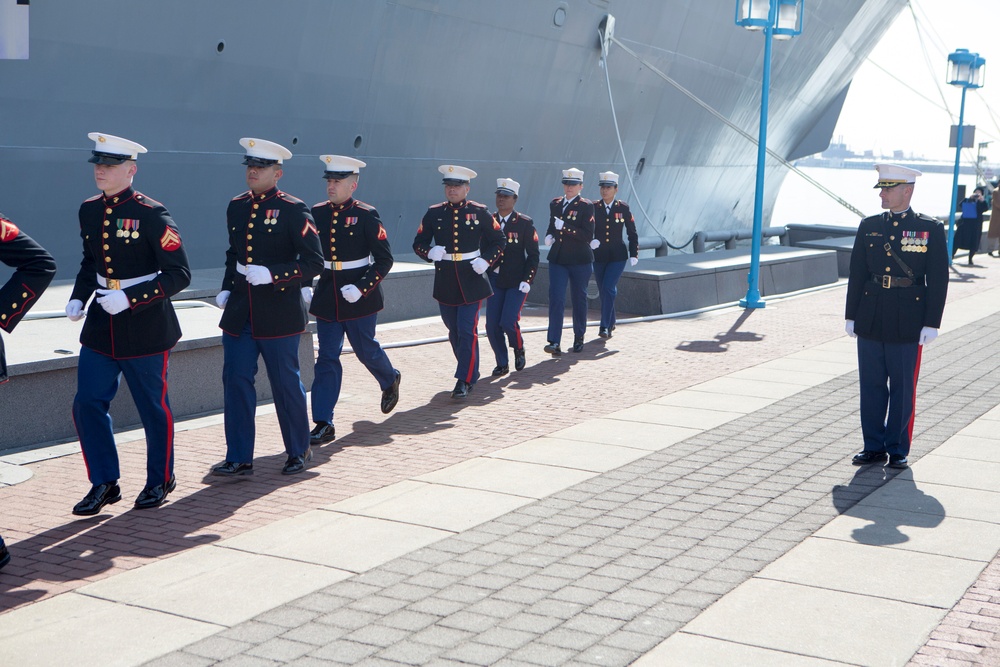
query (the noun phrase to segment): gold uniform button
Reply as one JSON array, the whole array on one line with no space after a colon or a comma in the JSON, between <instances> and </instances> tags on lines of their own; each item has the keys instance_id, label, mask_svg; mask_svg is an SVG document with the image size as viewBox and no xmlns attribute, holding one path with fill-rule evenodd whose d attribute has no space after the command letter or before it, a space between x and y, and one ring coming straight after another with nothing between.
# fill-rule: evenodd
<instances>
[{"instance_id":1,"label":"gold uniform button","mask_svg":"<svg viewBox=\"0 0 1000 667\"><path fill-rule=\"evenodd\" d=\"M107 273L109 274L113 274L113 269L109 267L107 269Z\"/></svg>"},{"instance_id":2,"label":"gold uniform button","mask_svg":"<svg viewBox=\"0 0 1000 667\"><path fill-rule=\"evenodd\" d=\"M252 240L252 234L247 234L247 240Z\"/></svg>"},{"instance_id":3,"label":"gold uniform button","mask_svg":"<svg viewBox=\"0 0 1000 667\"><path fill-rule=\"evenodd\" d=\"M248 226L249 229L253 229L254 228L254 224L252 223L251 222Z\"/></svg>"},{"instance_id":4,"label":"gold uniform button","mask_svg":"<svg viewBox=\"0 0 1000 667\"><path fill-rule=\"evenodd\" d=\"M336 251L336 247L331 245L331 251Z\"/></svg>"},{"instance_id":5,"label":"gold uniform button","mask_svg":"<svg viewBox=\"0 0 1000 667\"><path fill-rule=\"evenodd\" d=\"M109 250L109 245L104 243L103 248L105 251Z\"/></svg>"},{"instance_id":6,"label":"gold uniform button","mask_svg":"<svg viewBox=\"0 0 1000 667\"><path fill-rule=\"evenodd\" d=\"M5 320L7 319L7 315L6 314L2 314L1 316L0 314L0 320Z\"/></svg>"},{"instance_id":7,"label":"gold uniform button","mask_svg":"<svg viewBox=\"0 0 1000 667\"><path fill-rule=\"evenodd\" d=\"M255 203L253 206L253 210L254 208L255 210L259 208L259 204Z\"/></svg>"},{"instance_id":8,"label":"gold uniform button","mask_svg":"<svg viewBox=\"0 0 1000 667\"><path fill-rule=\"evenodd\" d=\"M256 214L255 213L250 215L251 219L255 219L256 218Z\"/></svg>"},{"instance_id":9,"label":"gold uniform button","mask_svg":"<svg viewBox=\"0 0 1000 667\"><path fill-rule=\"evenodd\" d=\"M113 211L111 208L107 208L105 213L109 215L113 213Z\"/></svg>"},{"instance_id":10,"label":"gold uniform button","mask_svg":"<svg viewBox=\"0 0 1000 667\"><path fill-rule=\"evenodd\" d=\"M285 277L288 277L289 275L287 272L283 275L285 275ZM275 278L279 278L279 277L276 273Z\"/></svg>"},{"instance_id":11,"label":"gold uniform button","mask_svg":"<svg viewBox=\"0 0 1000 667\"><path fill-rule=\"evenodd\" d=\"M156 290L154 290L154 294L158 294L158 289Z\"/></svg>"},{"instance_id":12,"label":"gold uniform button","mask_svg":"<svg viewBox=\"0 0 1000 667\"><path fill-rule=\"evenodd\" d=\"M134 298L130 301L132 301L132 303L136 303L137 301L138 300Z\"/></svg>"},{"instance_id":13,"label":"gold uniform button","mask_svg":"<svg viewBox=\"0 0 1000 667\"><path fill-rule=\"evenodd\" d=\"M144 294L144 296L143 294L144 298L148 298L148 294Z\"/></svg>"},{"instance_id":14,"label":"gold uniform button","mask_svg":"<svg viewBox=\"0 0 1000 667\"><path fill-rule=\"evenodd\" d=\"M248 252L253 250L252 246L247 246L247 250ZM249 262L249 257L248 260Z\"/></svg>"},{"instance_id":15,"label":"gold uniform button","mask_svg":"<svg viewBox=\"0 0 1000 667\"><path fill-rule=\"evenodd\" d=\"M103 238L107 239L108 237L109 239L109 235L106 231L103 235Z\"/></svg>"},{"instance_id":16,"label":"gold uniform button","mask_svg":"<svg viewBox=\"0 0 1000 667\"><path fill-rule=\"evenodd\" d=\"M885 269L886 272L889 272L891 270L890 267L887 266Z\"/></svg>"},{"instance_id":17,"label":"gold uniform button","mask_svg":"<svg viewBox=\"0 0 1000 667\"><path fill-rule=\"evenodd\" d=\"M17 308L18 303L12 303L12 308Z\"/></svg>"},{"instance_id":18,"label":"gold uniform button","mask_svg":"<svg viewBox=\"0 0 1000 667\"><path fill-rule=\"evenodd\" d=\"M338 211L337 213L336 211L332 213L332 215L334 218L338 217Z\"/></svg>"},{"instance_id":19,"label":"gold uniform button","mask_svg":"<svg viewBox=\"0 0 1000 667\"><path fill-rule=\"evenodd\" d=\"M104 221L104 226L110 226L110 222L107 220Z\"/></svg>"},{"instance_id":20,"label":"gold uniform button","mask_svg":"<svg viewBox=\"0 0 1000 667\"><path fill-rule=\"evenodd\" d=\"M899 225L898 221L894 221L893 224L894 227Z\"/></svg>"},{"instance_id":21,"label":"gold uniform button","mask_svg":"<svg viewBox=\"0 0 1000 667\"><path fill-rule=\"evenodd\" d=\"M105 262L111 262L111 258L107 256L104 258Z\"/></svg>"},{"instance_id":22,"label":"gold uniform button","mask_svg":"<svg viewBox=\"0 0 1000 667\"><path fill-rule=\"evenodd\" d=\"M29 295L25 292L23 293L22 294L22 298L27 298L28 296Z\"/></svg>"},{"instance_id":23,"label":"gold uniform button","mask_svg":"<svg viewBox=\"0 0 1000 667\"><path fill-rule=\"evenodd\" d=\"M337 256L336 255L332 255L331 260L331 261L336 260L337 260Z\"/></svg>"}]
</instances>

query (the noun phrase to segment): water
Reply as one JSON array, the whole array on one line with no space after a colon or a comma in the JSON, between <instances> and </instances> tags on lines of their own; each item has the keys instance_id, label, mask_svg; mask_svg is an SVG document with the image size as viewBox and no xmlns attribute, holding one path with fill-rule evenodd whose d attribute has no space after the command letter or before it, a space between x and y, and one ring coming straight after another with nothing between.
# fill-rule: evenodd
<instances>
[{"instance_id":1,"label":"water","mask_svg":"<svg viewBox=\"0 0 1000 667\"><path fill-rule=\"evenodd\" d=\"M855 214L796 174L790 172L784 180L772 214L771 225L778 226L795 223L806 224L827 224L856 226L859 221ZM878 193L873 187L878 178L875 169L867 170L816 168L803 168L802 171L868 215L872 215L882 211ZM927 173L917 178L911 205L914 210L934 217L947 215L952 189L953 174ZM975 186L975 176L960 174L959 184L965 184L969 194Z\"/></svg>"}]
</instances>

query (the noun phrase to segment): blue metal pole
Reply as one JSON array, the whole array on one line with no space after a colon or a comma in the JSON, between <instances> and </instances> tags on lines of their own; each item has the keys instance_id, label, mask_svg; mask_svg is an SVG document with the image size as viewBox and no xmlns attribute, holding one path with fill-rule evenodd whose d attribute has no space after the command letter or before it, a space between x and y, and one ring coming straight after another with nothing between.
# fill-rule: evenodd
<instances>
[{"instance_id":1,"label":"blue metal pole","mask_svg":"<svg viewBox=\"0 0 1000 667\"><path fill-rule=\"evenodd\" d=\"M776 20L777 1L770 1L768 24L764 27L765 45L762 84L762 92L756 175L750 270L748 277L748 289L746 297L740 301L740 306L746 308L763 308L767 304L760 298L759 281L763 204L768 109L771 63L772 30Z\"/></svg>"},{"instance_id":2,"label":"blue metal pole","mask_svg":"<svg viewBox=\"0 0 1000 667\"><path fill-rule=\"evenodd\" d=\"M963 140L964 109L966 96L967 86L962 85L962 91L959 122L957 134L957 142L953 181L953 187L949 215L948 254L948 261L950 266L952 263L952 255L954 251L955 219L955 213L958 190L958 183L960 167L960 157Z\"/></svg>"}]
</instances>

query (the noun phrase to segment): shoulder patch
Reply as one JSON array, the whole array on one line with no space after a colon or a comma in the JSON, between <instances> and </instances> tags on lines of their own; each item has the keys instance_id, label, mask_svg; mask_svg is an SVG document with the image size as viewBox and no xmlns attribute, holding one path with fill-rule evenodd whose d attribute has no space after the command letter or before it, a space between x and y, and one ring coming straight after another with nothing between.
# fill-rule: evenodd
<instances>
[{"instance_id":1,"label":"shoulder patch","mask_svg":"<svg viewBox=\"0 0 1000 667\"><path fill-rule=\"evenodd\" d=\"M307 219L303 228L301 232L301 236L305 237L311 230L312 234L318 235L318 232L311 219Z\"/></svg>"},{"instance_id":2,"label":"shoulder patch","mask_svg":"<svg viewBox=\"0 0 1000 667\"><path fill-rule=\"evenodd\" d=\"M377 238L379 239L377 240L387 240L387 234L384 228L380 223L379 225L379 229Z\"/></svg>"},{"instance_id":3,"label":"shoulder patch","mask_svg":"<svg viewBox=\"0 0 1000 667\"><path fill-rule=\"evenodd\" d=\"M19 229L13 222L1 217L0 218L0 242L6 242L13 241L19 234Z\"/></svg>"},{"instance_id":4,"label":"shoulder patch","mask_svg":"<svg viewBox=\"0 0 1000 667\"><path fill-rule=\"evenodd\" d=\"M535 230L533 234L533 240L537 243L539 239L538 238L537 230Z\"/></svg>"},{"instance_id":5,"label":"shoulder patch","mask_svg":"<svg viewBox=\"0 0 1000 667\"><path fill-rule=\"evenodd\" d=\"M181 247L182 243L178 232L169 226L165 228L163 235L160 237L160 244L163 249L168 252L172 252Z\"/></svg>"},{"instance_id":6,"label":"shoulder patch","mask_svg":"<svg viewBox=\"0 0 1000 667\"><path fill-rule=\"evenodd\" d=\"M493 223L493 229L499 231L501 230L501 227L498 221L494 220Z\"/></svg>"}]
</instances>

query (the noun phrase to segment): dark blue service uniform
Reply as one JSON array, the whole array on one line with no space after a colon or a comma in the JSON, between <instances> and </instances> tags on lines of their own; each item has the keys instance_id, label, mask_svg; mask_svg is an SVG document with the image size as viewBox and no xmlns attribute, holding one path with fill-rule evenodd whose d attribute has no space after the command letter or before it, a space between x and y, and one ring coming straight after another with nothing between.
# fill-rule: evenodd
<instances>
[{"instance_id":1,"label":"dark blue service uniform","mask_svg":"<svg viewBox=\"0 0 1000 667\"><path fill-rule=\"evenodd\" d=\"M568 202L562 196L550 201L550 213L547 234L555 240L548 253L550 286L549 291L549 315L548 342L558 345L561 341L567 286L570 285L574 339L583 341L587 320L587 285L592 274L594 255L589 243L594 239L595 224L594 217L594 203L579 196ZM563 229L557 230L555 226L555 218L561 218L564 222Z\"/></svg>"},{"instance_id":2,"label":"dark blue service uniform","mask_svg":"<svg viewBox=\"0 0 1000 667\"><path fill-rule=\"evenodd\" d=\"M0 289L0 330L10 334L48 286L56 273L56 264L51 255L30 237L19 230L13 222L0 215L0 262L15 269L14 273ZM3 337L0 335L0 384L8 381Z\"/></svg>"},{"instance_id":3,"label":"dark blue service uniform","mask_svg":"<svg viewBox=\"0 0 1000 667\"><path fill-rule=\"evenodd\" d=\"M254 386L258 357L264 357L285 449L289 457L305 455L309 444L309 425L304 386L301 381L298 354L300 335L306 328L307 314L300 290L323 270L323 257L314 221L305 203L275 188L261 194L243 193L230 202L227 211L229 246L226 255L226 270L222 288L231 292L219 325L223 330L224 366L223 375L225 428L227 447L226 461L251 464L254 452L256 393ZM245 275L248 265L268 267L273 283L250 286Z\"/></svg>"},{"instance_id":4,"label":"dark blue service uniform","mask_svg":"<svg viewBox=\"0 0 1000 667\"><path fill-rule=\"evenodd\" d=\"M384 392L395 382L395 370L375 337L377 314L383 307L382 281L393 266L393 258L386 232L375 207L351 198L339 205L327 201L315 205L311 211L318 230L326 264L315 289L310 311L316 318L319 346L311 395L313 422L331 424L342 385L342 365L340 359L345 333L358 359L376 379ZM340 289L353 284L363 295L356 303L347 302ZM342 268L345 263L364 263L352 268Z\"/></svg>"},{"instance_id":5,"label":"dark blue service uniform","mask_svg":"<svg viewBox=\"0 0 1000 667\"><path fill-rule=\"evenodd\" d=\"M593 269L598 288L601 305L600 328L610 330L614 328L616 323L615 302L617 294L617 284L623 272L629 257L638 257L638 236L634 218L629 207L625 202L616 199L609 205L602 200L595 202L595 238L601 243L594 251ZM623 231L627 233L628 247L623 240Z\"/></svg>"},{"instance_id":6,"label":"dark blue service uniform","mask_svg":"<svg viewBox=\"0 0 1000 667\"><path fill-rule=\"evenodd\" d=\"M864 439L864 451L908 456L915 413L915 395L921 357L920 332L923 327L940 328L948 287L948 254L943 225L934 219L908 210L902 213L884 213L866 218L860 224L851 256L845 318L855 322L854 331L858 338L860 393L860 415ZM886 245L913 271L912 279L887 250Z\"/></svg>"},{"instance_id":7,"label":"dark blue service uniform","mask_svg":"<svg viewBox=\"0 0 1000 667\"><path fill-rule=\"evenodd\" d=\"M71 297L86 304L97 289L123 289L130 308L112 316L95 301L88 309L80 340L82 345L78 368L78 387L73 406L73 416L91 483L95 486L119 480L120 471L109 408L124 375L144 427L147 451L146 487L167 484L173 477L174 422L168 399L169 352L182 335L170 298L189 285L191 276L186 252L177 227L163 205L130 188L113 196L100 194L85 201L78 210L84 254Z\"/></svg>"},{"instance_id":8,"label":"dark blue service uniform","mask_svg":"<svg viewBox=\"0 0 1000 667\"><path fill-rule=\"evenodd\" d=\"M494 220L498 223L506 241L501 261L498 266L490 268L487 273L494 294L487 301L486 326L487 336L495 355L498 366L509 366L508 348L505 344L505 335L510 348L522 351L524 346L519 323L520 315L527 296L519 290L521 282L532 284L536 275L539 262L538 236L531 218L513 210L505 221L498 214L494 214Z\"/></svg>"},{"instance_id":9,"label":"dark blue service uniform","mask_svg":"<svg viewBox=\"0 0 1000 667\"><path fill-rule=\"evenodd\" d=\"M449 252L443 260L435 262L435 275L433 298L438 301L442 318L449 332L449 339L457 360L455 378L473 386L479 378L478 320L481 300L491 296L492 291L488 278L473 271L471 260L480 256L492 265L499 260L505 243L503 233L484 205L469 200L455 204L445 202L431 206L422 219L413 244L416 254L427 261L432 242Z\"/></svg>"}]
</instances>

